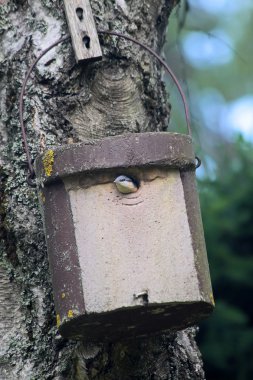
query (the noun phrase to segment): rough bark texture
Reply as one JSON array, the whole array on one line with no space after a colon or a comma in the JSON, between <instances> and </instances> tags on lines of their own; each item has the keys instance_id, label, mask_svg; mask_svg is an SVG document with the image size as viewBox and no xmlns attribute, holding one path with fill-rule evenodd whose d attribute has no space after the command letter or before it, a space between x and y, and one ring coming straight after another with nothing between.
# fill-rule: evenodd
<instances>
[{"instance_id":1,"label":"rough bark texture","mask_svg":"<svg viewBox=\"0 0 253 380\"><path fill-rule=\"evenodd\" d=\"M18 116L18 98L22 81L29 65L40 52L67 32L62 0L0 0L0 113L0 234L1 238L0 281L0 379L40 380L47 379L61 380L102 379L204 379L201 358L194 340L196 329L192 328L177 333L109 345L94 346L86 342L64 341L57 333L47 255L36 191L28 187L26 181L27 167L22 145ZM102 40L104 61L87 66L75 64L73 51L69 42L53 50L40 61L27 88L25 104L25 121L33 158L46 147L128 132L162 131L168 127L169 110L159 68L145 52L125 41L105 36ZM177 4L178 0L91 0L97 26L127 33L160 51L163 44L165 28L172 8Z\"/></svg>"}]
</instances>

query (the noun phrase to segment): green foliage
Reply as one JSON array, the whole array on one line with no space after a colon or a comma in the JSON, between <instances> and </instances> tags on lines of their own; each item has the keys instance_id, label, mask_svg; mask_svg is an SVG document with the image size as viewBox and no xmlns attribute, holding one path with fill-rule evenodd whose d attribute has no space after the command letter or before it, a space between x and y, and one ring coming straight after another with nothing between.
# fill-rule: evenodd
<instances>
[{"instance_id":1,"label":"green foliage","mask_svg":"<svg viewBox=\"0 0 253 380\"><path fill-rule=\"evenodd\" d=\"M201 159L206 172L206 178L199 180L200 195L205 233L216 306L213 316L203 323L200 329L199 341L205 367L207 380L253 380L253 308L252 304L253 284L253 145L239 137L233 144L227 142L233 139L234 130L240 130L252 138L252 130L251 112L241 114L238 118L226 119L233 103L247 96L252 98L252 72L253 56L252 31L253 24L252 1L246 0L239 2L181 0L181 5L170 19L167 36L168 43L165 48L167 60L182 84L189 83L184 88L190 104L193 134L196 146L195 150ZM204 46L209 50L213 46L214 56L210 55L211 59L196 67L188 55L197 47L193 44L184 50L184 41L193 33L200 33L209 39L202 48L204 57ZM172 105L172 115L169 130L184 131L185 121L180 98L169 81L168 88ZM222 47L231 51L231 60L215 65L215 58L223 52ZM210 12L212 4L220 5L219 12ZM232 7L240 4L236 12L231 12ZM218 51L215 42L220 42ZM203 55L199 53L200 61ZM207 178L209 173L213 178Z\"/></svg>"},{"instance_id":2,"label":"green foliage","mask_svg":"<svg viewBox=\"0 0 253 380\"><path fill-rule=\"evenodd\" d=\"M217 304L213 316L201 326L199 339L201 351L203 355L208 380L230 379L247 380L253 379L253 305L252 301L253 287L253 153L253 145L239 137L235 144L220 146L220 153L218 159L215 179L206 178L199 181L202 214L215 299Z\"/></svg>"}]
</instances>

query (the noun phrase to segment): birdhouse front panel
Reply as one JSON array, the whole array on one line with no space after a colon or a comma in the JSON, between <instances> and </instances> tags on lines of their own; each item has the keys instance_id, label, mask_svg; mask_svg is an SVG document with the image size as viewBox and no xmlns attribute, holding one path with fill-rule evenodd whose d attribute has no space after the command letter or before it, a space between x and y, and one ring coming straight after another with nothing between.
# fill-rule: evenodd
<instances>
[{"instance_id":1,"label":"birdhouse front panel","mask_svg":"<svg viewBox=\"0 0 253 380\"><path fill-rule=\"evenodd\" d=\"M74 182L70 179L64 182L69 194L81 272L86 311L90 313L95 312L99 313L142 304L143 299L135 296L146 291L149 304L179 301L190 301L201 298L198 285L198 280L190 231L187 215L183 188L179 170L144 170L136 173L137 178L141 177L139 190L131 194L123 194L118 191L110 175L105 183L97 183L89 187L85 187L85 179ZM127 170L122 169L124 174L128 174ZM80 186L81 181L84 187Z\"/></svg>"},{"instance_id":2,"label":"birdhouse front panel","mask_svg":"<svg viewBox=\"0 0 253 380\"><path fill-rule=\"evenodd\" d=\"M187 136L170 133L146 133L121 136L58 148L53 151L50 176L45 163L46 154L37 161L36 168L44 199L42 203L59 327L62 335L66 337L100 340L107 339L119 339L187 327L208 315L214 307L195 179L195 163L191 139Z\"/></svg>"}]
</instances>

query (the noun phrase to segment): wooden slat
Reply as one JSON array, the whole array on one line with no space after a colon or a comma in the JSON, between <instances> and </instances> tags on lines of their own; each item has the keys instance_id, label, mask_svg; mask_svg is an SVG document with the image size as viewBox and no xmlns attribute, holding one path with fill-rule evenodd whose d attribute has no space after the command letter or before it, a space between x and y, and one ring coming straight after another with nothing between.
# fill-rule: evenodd
<instances>
[{"instance_id":1,"label":"wooden slat","mask_svg":"<svg viewBox=\"0 0 253 380\"><path fill-rule=\"evenodd\" d=\"M64 0L65 11L70 32L72 40L73 49L74 49L77 62L92 60L99 60L102 58L102 54L100 45L95 24L89 0Z\"/></svg>"}]
</instances>

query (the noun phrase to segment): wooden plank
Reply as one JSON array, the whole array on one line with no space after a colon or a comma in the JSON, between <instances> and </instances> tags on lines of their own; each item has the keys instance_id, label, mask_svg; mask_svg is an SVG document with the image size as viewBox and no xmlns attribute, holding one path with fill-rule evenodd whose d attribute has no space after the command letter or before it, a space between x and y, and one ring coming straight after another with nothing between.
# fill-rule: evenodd
<instances>
[{"instance_id":1,"label":"wooden plank","mask_svg":"<svg viewBox=\"0 0 253 380\"><path fill-rule=\"evenodd\" d=\"M102 59L102 53L93 16L92 11L89 0L64 0L65 11L70 32L72 41L73 48L75 52L76 62L86 61L94 61Z\"/></svg>"}]
</instances>

